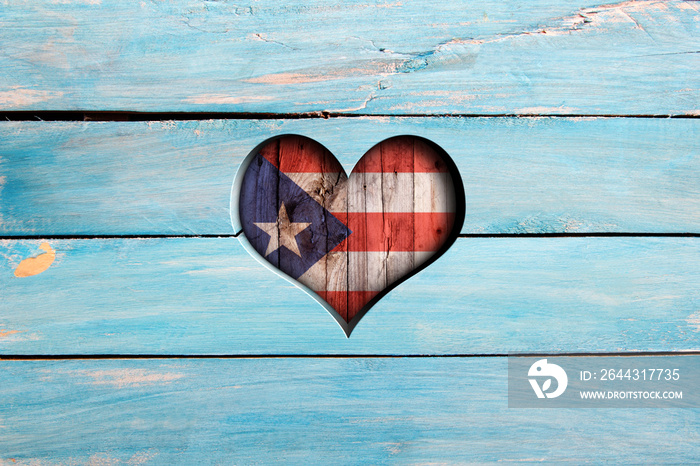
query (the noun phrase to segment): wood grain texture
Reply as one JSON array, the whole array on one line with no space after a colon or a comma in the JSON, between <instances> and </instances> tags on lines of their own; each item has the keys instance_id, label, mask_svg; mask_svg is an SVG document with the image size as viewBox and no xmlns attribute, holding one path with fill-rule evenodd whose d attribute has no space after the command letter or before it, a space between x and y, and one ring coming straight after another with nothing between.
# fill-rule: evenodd
<instances>
[{"instance_id":1,"label":"wood grain texture","mask_svg":"<svg viewBox=\"0 0 700 466\"><path fill-rule=\"evenodd\" d=\"M599 1L536 0L472 2L347 2L305 1L245 4L182 0L167 2L122 2L117 0L65 2L7 0L0 12L0 109L285 112L323 111L404 114L485 113L492 114L697 114L700 100L700 23L697 2L644 0L605 4Z\"/></svg>"},{"instance_id":2,"label":"wood grain texture","mask_svg":"<svg viewBox=\"0 0 700 466\"><path fill-rule=\"evenodd\" d=\"M304 292L268 270L249 255L235 238L177 238L169 239L122 239L49 241L57 256L51 268L33 277L17 278L12 271L22 259L38 254L41 241L0 241L0 354L467 354L471 353L645 351L700 350L699 312L700 308L700 241L696 238L555 238L461 239L435 263L385 296L363 319L348 340L332 317Z\"/></svg>"},{"instance_id":3,"label":"wood grain texture","mask_svg":"<svg viewBox=\"0 0 700 466\"><path fill-rule=\"evenodd\" d=\"M67 123L0 122L0 235L233 234L229 218L230 189L236 171L243 158L262 141L275 135L297 133L319 141L338 157L348 174L360 157L379 141L398 134L413 134L433 140L455 160L464 183L467 203L463 233L700 232L700 126L697 120L586 118L345 118L324 120L248 120L184 122Z\"/></svg>"},{"instance_id":4,"label":"wood grain texture","mask_svg":"<svg viewBox=\"0 0 700 466\"><path fill-rule=\"evenodd\" d=\"M251 246L251 253L299 281L327 300L326 290L341 288L347 296L347 256L345 247L337 254L329 254L345 240L350 231L343 222L347 216L346 187L347 177L339 163L328 150L314 140L300 136L287 135L267 141L260 149L251 154L252 158L245 160L236 184L240 182L240 193L232 192L232 214L234 226L240 225L246 240ZM347 298L345 303L333 302L329 312L335 313L340 322L347 322ZM340 220L334 213L342 212Z\"/></svg>"},{"instance_id":5,"label":"wood grain texture","mask_svg":"<svg viewBox=\"0 0 700 466\"><path fill-rule=\"evenodd\" d=\"M463 233L700 233L700 137L697 119L607 118L439 118L444 115L700 116L700 2L636 0L605 4L591 0L532 0L471 2L313 1L232 3L228 1L3 0L0 9L0 112L49 110L175 112L261 112L292 116L305 112L369 114L377 117L315 119L113 123L0 122L0 237L31 236L38 240L0 240L0 355L62 355L459 354L670 351L700 350L700 238L462 238L436 263L386 296L365 318L348 340L325 310L297 288L260 266L234 238L196 238L53 240L52 235L230 235L229 204L233 175L249 151L270 136L293 133L312 137L333 151L349 173L359 156L383 138L410 133L433 140L453 156L466 187L467 215ZM698 410L508 410L505 358L311 358L0 361L0 464L333 464L538 462L542 463L700 463Z\"/></svg>"},{"instance_id":6,"label":"wood grain texture","mask_svg":"<svg viewBox=\"0 0 700 466\"><path fill-rule=\"evenodd\" d=\"M269 140L245 159L234 186L240 185L240 194L232 192L232 213L234 229L239 225L252 252L275 271L281 271L307 287L314 297L324 304L348 334L371 306L371 300L416 270L423 263L453 244L464 221L464 195L459 175L446 154L428 141L414 136L399 136L382 141L364 154L348 178L335 157L315 140L300 136L287 135Z\"/></svg>"},{"instance_id":7,"label":"wood grain texture","mask_svg":"<svg viewBox=\"0 0 700 466\"><path fill-rule=\"evenodd\" d=\"M509 409L507 405L507 360L503 358L433 359L369 359L202 360L88 361L1 361L3 381L0 385L2 444L0 463L26 465L47 462L61 464L452 464L507 462L651 464L693 464L700 461L700 429L697 422L699 409ZM643 419L644 427L631 429Z\"/></svg>"}]
</instances>

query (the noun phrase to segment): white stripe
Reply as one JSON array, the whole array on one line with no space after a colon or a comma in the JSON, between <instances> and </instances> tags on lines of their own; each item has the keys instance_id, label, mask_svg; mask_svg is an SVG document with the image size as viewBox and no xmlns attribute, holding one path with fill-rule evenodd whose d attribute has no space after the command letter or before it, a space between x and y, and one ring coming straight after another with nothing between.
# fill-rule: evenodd
<instances>
[{"instance_id":1,"label":"white stripe","mask_svg":"<svg viewBox=\"0 0 700 466\"><path fill-rule=\"evenodd\" d=\"M348 205L348 212L455 212L454 190L450 173L439 173L360 173L351 175L349 182L350 195Z\"/></svg>"},{"instance_id":2,"label":"white stripe","mask_svg":"<svg viewBox=\"0 0 700 466\"><path fill-rule=\"evenodd\" d=\"M454 190L451 175L443 172L430 173L422 172L418 173L353 173L348 182L349 195L347 208L349 212L455 212ZM344 174L332 173L285 173L290 179L331 212L344 212L347 192L343 190ZM335 195L329 197L326 193L330 190L335 191ZM336 187L339 175L341 179Z\"/></svg>"},{"instance_id":3,"label":"white stripe","mask_svg":"<svg viewBox=\"0 0 700 466\"><path fill-rule=\"evenodd\" d=\"M414 203L414 212L455 212L456 208L455 199L455 192L452 181L452 176L448 173L441 172L439 173L415 173L415 180Z\"/></svg>"}]
</instances>

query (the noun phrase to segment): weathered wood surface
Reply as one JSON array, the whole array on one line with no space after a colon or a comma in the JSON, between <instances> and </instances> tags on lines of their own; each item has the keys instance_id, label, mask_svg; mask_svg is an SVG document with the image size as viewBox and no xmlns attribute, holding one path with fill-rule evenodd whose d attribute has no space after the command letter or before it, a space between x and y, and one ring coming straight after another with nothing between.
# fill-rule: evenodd
<instances>
[{"instance_id":1,"label":"weathered wood surface","mask_svg":"<svg viewBox=\"0 0 700 466\"><path fill-rule=\"evenodd\" d=\"M250 120L169 122L81 123L0 122L0 235L47 235L232 234L233 230L229 218L230 191L235 172L245 156L265 139L280 134L301 133L323 143L341 162L348 173L363 154L377 142L398 134L413 134L430 139L446 150L456 162L465 185L467 214L463 233L700 232L700 126L697 120L618 118L346 118L323 120Z\"/></svg>"},{"instance_id":2,"label":"weathered wood surface","mask_svg":"<svg viewBox=\"0 0 700 466\"><path fill-rule=\"evenodd\" d=\"M287 135L269 140L245 159L237 175L232 192L232 220L235 229L241 229L250 252L261 259L262 263L275 271L281 271L308 288L308 292L326 308L348 335L366 312L373 301L452 244L460 231L464 216L464 196L461 180L448 155L429 141L415 136L397 136L378 143L364 154L348 178L337 160L323 145L312 139L295 135Z\"/></svg>"},{"instance_id":3,"label":"weathered wood surface","mask_svg":"<svg viewBox=\"0 0 700 466\"><path fill-rule=\"evenodd\" d=\"M503 358L431 359L368 359L131 360L101 361L1 361L0 408L0 463L15 465L44 464L102 464L452 464L510 462L646 464L694 464L700 461L699 409L509 409L507 403L507 360Z\"/></svg>"},{"instance_id":4,"label":"weathered wood surface","mask_svg":"<svg viewBox=\"0 0 700 466\"><path fill-rule=\"evenodd\" d=\"M700 100L700 27L698 3L690 1L626 1L608 4L598 1L537 0L470 2L349 2L303 1L246 5L237 3L180 0L167 2L79 1L72 2L5 0L0 15L0 109L65 109L172 111L302 112L319 111L408 114L478 113L499 114L697 114Z\"/></svg>"},{"instance_id":5,"label":"weathered wood surface","mask_svg":"<svg viewBox=\"0 0 700 466\"><path fill-rule=\"evenodd\" d=\"M0 240L0 355L198 355L459 354L670 351L700 350L700 242L699 238L461 238L445 256L379 301L348 340L325 310L297 288L265 269L233 238L188 238L53 240L41 236L230 235L229 202L234 173L248 152L268 137L291 133L313 137L331 150L349 172L361 155L382 139L409 133L433 140L453 156L466 186L467 216L462 233L700 233L700 137L697 119L603 118L378 118L104 123L0 122L0 236L33 236L38 240ZM612 3L554 0L503 2L256 2L250 6L226 1L4 0L0 5L0 111L264 112L295 117L301 112L401 115L700 115L700 2L643 0ZM345 464L502 462L699 463L700 410L508 410L505 358L311 358L0 361L0 464Z\"/></svg>"},{"instance_id":6,"label":"weathered wood surface","mask_svg":"<svg viewBox=\"0 0 700 466\"><path fill-rule=\"evenodd\" d=\"M332 317L308 295L262 266L244 250L236 238L175 238L167 239L49 240L57 258L46 272L19 279L12 272L22 259L44 253L38 241L0 241L0 354L463 354L468 353L650 351L700 350L700 267L700 240L696 238L461 238L435 263L391 292L369 311L347 340Z\"/></svg>"}]
</instances>

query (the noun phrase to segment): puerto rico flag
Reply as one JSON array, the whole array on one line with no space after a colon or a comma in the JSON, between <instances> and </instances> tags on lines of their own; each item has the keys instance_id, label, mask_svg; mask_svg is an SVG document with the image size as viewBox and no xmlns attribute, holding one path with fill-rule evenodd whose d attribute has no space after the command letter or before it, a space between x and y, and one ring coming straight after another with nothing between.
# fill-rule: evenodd
<instances>
[{"instance_id":1,"label":"puerto rico flag","mask_svg":"<svg viewBox=\"0 0 700 466\"><path fill-rule=\"evenodd\" d=\"M239 220L247 241L269 263L313 291L336 311L336 318L348 335L379 294L416 269L439 250L452 234L456 211L454 182L439 149L427 140L411 136L395 137L379 143L363 156L348 178L336 158L319 143L303 136L282 136L269 141L255 151L243 175L239 200Z\"/></svg>"}]
</instances>

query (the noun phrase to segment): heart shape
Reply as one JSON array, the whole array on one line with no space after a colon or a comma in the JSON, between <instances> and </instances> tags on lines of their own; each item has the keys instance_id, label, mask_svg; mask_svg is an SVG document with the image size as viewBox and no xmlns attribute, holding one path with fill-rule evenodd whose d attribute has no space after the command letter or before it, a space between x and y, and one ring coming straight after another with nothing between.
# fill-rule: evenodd
<instances>
[{"instance_id":1,"label":"heart shape","mask_svg":"<svg viewBox=\"0 0 700 466\"><path fill-rule=\"evenodd\" d=\"M437 259L457 238L464 219L465 207L463 185L455 165L445 151L427 139L415 136L397 136L378 143L359 160L349 178L336 158L321 144L305 136L285 135L267 140L254 149L244 161L236 176L232 193L231 215L235 230L244 232L239 237L246 249L264 264L299 286L326 308L348 337L361 318L386 293Z\"/></svg>"}]
</instances>

